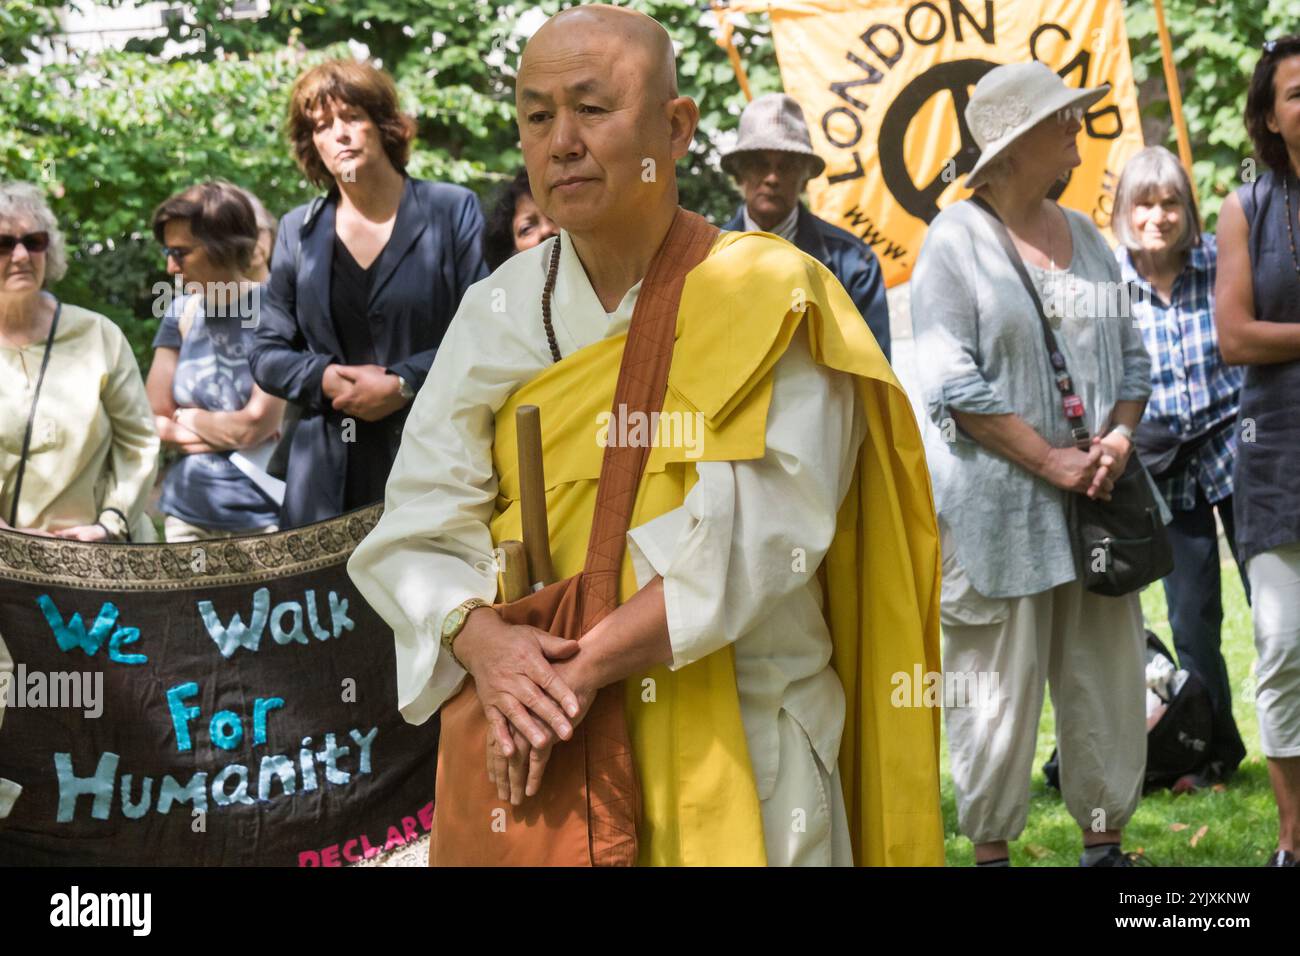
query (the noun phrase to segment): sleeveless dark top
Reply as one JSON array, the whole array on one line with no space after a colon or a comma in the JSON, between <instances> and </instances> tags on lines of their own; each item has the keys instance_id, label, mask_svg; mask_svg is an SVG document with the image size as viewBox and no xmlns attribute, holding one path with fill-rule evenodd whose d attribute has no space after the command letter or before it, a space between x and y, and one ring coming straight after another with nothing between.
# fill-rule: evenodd
<instances>
[{"instance_id":1,"label":"sleeveless dark top","mask_svg":"<svg viewBox=\"0 0 1300 956\"><path fill-rule=\"evenodd\" d=\"M1300 360L1282 363L1246 366L1238 424L1239 441L1234 480L1234 511L1237 545L1243 562L1258 554L1300 541L1300 370ZM1256 320L1273 322L1300 322L1300 278L1293 263L1286 219L1287 208L1282 179L1271 171L1236 190L1248 224L1248 247L1251 263ZM1292 231L1300 245L1300 183L1290 174Z\"/></svg>"}]
</instances>

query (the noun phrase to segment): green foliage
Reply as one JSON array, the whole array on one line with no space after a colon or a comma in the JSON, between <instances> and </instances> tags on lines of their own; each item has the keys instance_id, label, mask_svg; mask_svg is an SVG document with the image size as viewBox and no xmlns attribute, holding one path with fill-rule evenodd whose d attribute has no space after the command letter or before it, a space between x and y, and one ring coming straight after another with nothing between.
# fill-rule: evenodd
<instances>
[{"instance_id":1,"label":"green foliage","mask_svg":"<svg viewBox=\"0 0 1300 956\"><path fill-rule=\"evenodd\" d=\"M1165 0L1164 7L1178 72L1202 215L1212 230L1223 198L1243 183L1252 149L1243 121L1246 92L1264 41L1300 30L1300 0L1255 1L1207 4L1202 0ZM1164 76L1152 0L1127 0L1125 16L1136 81L1140 84L1149 78ZM1142 107L1145 114L1169 118L1169 99L1163 94ZM1176 135L1171 125L1165 146L1177 153Z\"/></svg>"},{"instance_id":2,"label":"green foliage","mask_svg":"<svg viewBox=\"0 0 1300 956\"><path fill-rule=\"evenodd\" d=\"M484 195L521 165L513 105L514 68L524 42L522 24L570 5L557 0L358 0L344 4L271 0L269 15L257 21L221 19L227 0L178 2L184 16L171 20L167 37L133 41L125 52L101 54L33 73L16 65L53 26L58 0L5 0L0 9L0 177L44 182L69 241L72 265L58 292L69 300L103 311L124 326L146 366L154 319L152 287L167 277L148 223L152 209L172 192L198 181L221 176L251 189L278 215L314 195L293 162L282 128L290 87L299 72L329 56L353 56L348 40L363 44L396 79L404 108L417 118L419 130L409 170L416 176L465 184ZM1238 183L1249 148L1240 118L1246 85L1262 40L1294 28L1300 1L1204 5L1192 0L1165 0L1184 75L1184 95L1205 214L1212 223L1223 196ZM664 22L677 47L680 89L700 103L701 125L692 152L678 167L683 204L718 219L730 216L737 201L733 186L718 167L718 145L735 130L744 100L725 53L714 41L704 3L696 0L633 0L628 4ZM755 94L781 89L768 21L758 15L735 34ZM1127 0L1126 15L1137 80L1161 70L1150 0ZM1143 108L1158 115L1169 107L1159 99Z\"/></svg>"},{"instance_id":3,"label":"green foliage","mask_svg":"<svg viewBox=\"0 0 1300 956\"><path fill-rule=\"evenodd\" d=\"M25 62L27 52L33 50L39 41L53 32L57 25L55 10L63 6L63 0L5 0L0 6L0 69Z\"/></svg>"},{"instance_id":4,"label":"green foliage","mask_svg":"<svg viewBox=\"0 0 1300 956\"><path fill-rule=\"evenodd\" d=\"M282 128L290 89L297 74L327 57L354 55L345 40L362 43L397 80L403 107L417 119L419 130L409 169L414 176L466 184L484 195L521 165L513 103L514 68L524 43L519 18L557 12L565 3L548 0L535 5L497 0L370 0L329 6L297 0L271 0L269 16L257 21L221 19L222 0L181 3L186 16L170 21L166 37L132 41L125 52L106 53L32 72L9 68L0 84L0 114L13 120L0 125L0 178L43 182L70 245L70 270L56 292L67 299L103 312L123 326L146 368L155 326L153 285L167 280L160 251L148 228L152 209L167 196L197 181L222 177L252 190L278 215L314 195L293 162ZM663 21L679 47L680 88L702 105L701 129L691 155L679 165L683 203L716 218L731 215L736 195L717 165L717 137L736 126L744 101L725 53L712 39L700 5L684 0L645 0L629 4ZM52 23L47 13L57 0L5 0L0 64L13 64ZM779 89L779 78L766 22L737 33L756 92Z\"/></svg>"},{"instance_id":5,"label":"green foliage","mask_svg":"<svg viewBox=\"0 0 1300 956\"><path fill-rule=\"evenodd\" d=\"M295 76L312 58L286 48L278 53L213 65L183 58L160 66L139 53L108 53L82 63L47 66L38 73L12 70L0 88L0 113L17 120L0 128L0 177L43 183L69 246L70 270L56 291L63 298L107 314L125 328L140 358L146 359L155 325L153 283L168 281L160 250L150 231L151 210L167 196L202 179L223 178L251 188L273 209L285 210L311 194L282 142L282 102Z\"/></svg>"}]
</instances>

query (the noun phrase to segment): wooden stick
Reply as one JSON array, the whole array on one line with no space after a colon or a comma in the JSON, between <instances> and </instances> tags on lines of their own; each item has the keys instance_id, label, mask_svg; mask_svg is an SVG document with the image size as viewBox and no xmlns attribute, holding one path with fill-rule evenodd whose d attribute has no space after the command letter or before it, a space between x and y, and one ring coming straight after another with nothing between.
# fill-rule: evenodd
<instances>
[{"instance_id":1,"label":"wooden stick","mask_svg":"<svg viewBox=\"0 0 1300 956\"><path fill-rule=\"evenodd\" d=\"M1154 5L1164 73L1176 135L1180 158L1191 183L1193 198L1199 207L1190 141L1183 112L1180 86L1173 60L1172 42L1165 19L1163 0L1154 0Z\"/></svg>"},{"instance_id":2,"label":"wooden stick","mask_svg":"<svg viewBox=\"0 0 1300 956\"><path fill-rule=\"evenodd\" d=\"M524 548L527 554L529 579L535 588L553 583L555 578L549 546L549 532L546 508L540 420L540 412L537 406L527 405L519 408L516 416L518 459Z\"/></svg>"},{"instance_id":3,"label":"wooden stick","mask_svg":"<svg viewBox=\"0 0 1300 956\"><path fill-rule=\"evenodd\" d=\"M526 552L523 543L517 540L502 541L499 546L502 557L501 577L502 599L507 603L518 600L529 593L529 581Z\"/></svg>"}]
</instances>

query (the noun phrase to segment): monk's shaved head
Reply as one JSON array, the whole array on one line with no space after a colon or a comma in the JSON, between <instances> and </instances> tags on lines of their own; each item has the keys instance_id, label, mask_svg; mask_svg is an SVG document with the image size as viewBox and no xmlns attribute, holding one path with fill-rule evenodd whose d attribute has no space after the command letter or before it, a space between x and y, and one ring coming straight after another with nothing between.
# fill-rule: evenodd
<instances>
[{"instance_id":1,"label":"monk's shaved head","mask_svg":"<svg viewBox=\"0 0 1300 956\"><path fill-rule=\"evenodd\" d=\"M659 103L678 96L674 49L668 33L657 21L642 13L625 8L595 3L567 9L547 20L528 42L521 60L520 73L521 82L530 65L550 63L592 48L606 49L617 61L627 62L626 57L634 58L642 78L646 95L652 94Z\"/></svg>"},{"instance_id":2,"label":"monk's shaved head","mask_svg":"<svg viewBox=\"0 0 1300 956\"><path fill-rule=\"evenodd\" d=\"M639 12L604 4L570 8L552 17L530 38L522 57L516 85L516 101L521 142L534 200L542 212L580 241L601 242L606 248L637 245L665 232L677 209L676 161L686 155L700 117L692 99L678 95L673 45L661 24Z\"/></svg>"}]
</instances>

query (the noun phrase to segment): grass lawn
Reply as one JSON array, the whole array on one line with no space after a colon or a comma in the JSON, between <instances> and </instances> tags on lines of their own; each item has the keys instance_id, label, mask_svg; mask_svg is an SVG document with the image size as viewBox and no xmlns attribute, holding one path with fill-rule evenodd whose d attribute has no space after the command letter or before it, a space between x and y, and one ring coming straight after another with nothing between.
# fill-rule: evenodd
<instances>
[{"instance_id":1,"label":"grass lawn","mask_svg":"<svg viewBox=\"0 0 1300 956\"><path fill-rule=\"evenodd\" d=\"M1253 665L1255 657L1250 611L1234 564L1223 565L1224 620L1223 648L1233 689L1233 711L1249 755L1223 790L1176 796L1164 790L1144 797L1125 833L1125 849L1139 850L1160 866L1261 866L1276 846L1276 810L1259 741L1253 696ZM1048 699L1040 723L1028 822L1020 839L1011 844L1011 863L1016 866L1077 866L1081 847L1081 837L1058 792L1048 787L1040 769L1055 747L1054 720ZM972 845L959 832L945 733L941 769L946 858L950 866L971 866L974 862ZM1147 625L1173 650L1162 585L1147 588L1141 597Z\"/></svg>"}]
</instances>

